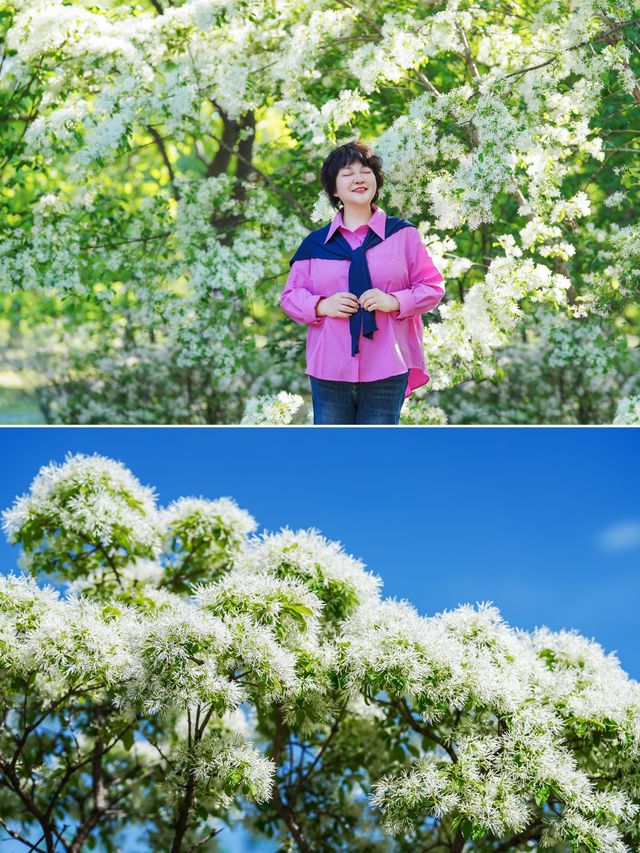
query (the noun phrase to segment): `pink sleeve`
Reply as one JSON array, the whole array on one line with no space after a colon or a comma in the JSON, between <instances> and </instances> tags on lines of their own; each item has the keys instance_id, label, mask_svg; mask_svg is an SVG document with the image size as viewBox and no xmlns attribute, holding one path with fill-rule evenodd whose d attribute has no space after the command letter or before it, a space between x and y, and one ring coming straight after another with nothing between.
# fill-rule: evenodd
<instances>
[{"instance_id":1,"label":"pink sleeve","mask_svg":"<svg viewBox=\"0 0 640 853\"><path fill-rule=\"evenodd\" d=\"M316 304L323 297L319 294L314 294L310 287L310 259L294 261L292 265L284 288L280 297L280 305L284 312L296 322L310 325L322 323L325 318L316 316Z\"/></svg>"},{"instance_id":2,"label":"pink sleeve","mask_svg":"<svg viewBox=\"0 0 640 853\"><path fill-rule=\"evenodd\" d=\"M406 250L410 283L409 287L392 293L397 299L401 309L393 315L397 319L404 319L430 311L438 305L444 294L444 279L423 243L417 228L406 228L407 233Z\"/></svg>"}]
</instances>

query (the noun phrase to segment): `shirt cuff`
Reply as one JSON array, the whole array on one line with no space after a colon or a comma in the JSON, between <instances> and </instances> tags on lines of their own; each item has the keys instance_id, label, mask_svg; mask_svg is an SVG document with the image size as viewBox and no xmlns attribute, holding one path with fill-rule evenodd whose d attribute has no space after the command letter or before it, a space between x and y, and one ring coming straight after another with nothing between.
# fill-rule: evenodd
<instances>
[{"instance_id":1,"label":"shirt cuff","mask_svg":"<svg viewBox=\"0 0 640 853\"><path fill-rule=\"evenodd\" d=\"M405 319L414 315L416 311L416 300L410 288L407 288L390 294L398 300L399 306L398 312L394 314L396 319Z\"/></svg>"},{"instance_id":2,"label":"shirt cuff","mask_svg":"<svg viewBox=\"0 0 640 853\"><path fill-rule=\"evenodd\" d=\"M315 295L307 301L304 311L304 320L307 325L314 325L319 324L326 318L323 316L317 316L316 311L316 307L319 301L324 297L321 295Z\"/></svg>"}]
</instances>

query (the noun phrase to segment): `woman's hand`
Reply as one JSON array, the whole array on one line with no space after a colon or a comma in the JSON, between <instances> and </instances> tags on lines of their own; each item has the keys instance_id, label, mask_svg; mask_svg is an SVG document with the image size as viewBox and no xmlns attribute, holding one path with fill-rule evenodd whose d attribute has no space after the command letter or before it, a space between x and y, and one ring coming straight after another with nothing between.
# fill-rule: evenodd
<instances>
[{"instance_id":1,"label":"woman's hand","mask_svg":"<svg viewBox=\"0 0 640 853\"><path fill-rule=\"evenodd\" d=\"M359 302L365 310L370 311L378 310L387 313L395 310L399 310L400 306L396 297L376 288L365 291L360 297Z\"/></svg>"},{"instance_id":2,"label":"woman's hand","mask_svg":"<svg viewBox=\"0 0 640 853\"><path fill-rule=\"evenodd\" d=\"M349 292L340 292L328 297L320 299L316 305L316 315L340 318L347 318L356 313L359 307L358 299L355 295Z\"/></svg>"}]
</instances>

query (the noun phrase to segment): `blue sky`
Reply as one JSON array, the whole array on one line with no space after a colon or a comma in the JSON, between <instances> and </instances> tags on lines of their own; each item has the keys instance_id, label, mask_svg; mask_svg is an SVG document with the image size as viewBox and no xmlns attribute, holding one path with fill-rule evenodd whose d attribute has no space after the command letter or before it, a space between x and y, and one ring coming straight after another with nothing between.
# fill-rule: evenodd
<instances>
[{"instance_id":1,"label":"blue sky","mask_svg":"<svg viewBox=\"0 0 640 853\"><path fill-rule=\"evenodd\" d=\"M636 634L640 532L638 432L628 428L425 428L419 429L287 428L23 428L0 429L0 509L9 506L17 495L26 492L39 467L51 461L62 462L67 452L100 453L124 462L143 483L155 487L161 505L181 496L232 497L255 517L261 530L314 527L343 546L384 580L384 594L410 600L422 613L430 614L466 602L493 601L510 624L528 629L545 624L554 629L574 628L618 653L623 667L635 678L640 678L640 654ZM0 572L14 569L18 551L0 538ZM242 833L228 833L225 840L226 853L246 853L251 848ZM25 849L20 845L3 842L8 851ZM128 838L127 851L134 853L136 845Z\"/></svg>"},{"instance_id":2,"label":"blue sky","mask_svg":"<svg viewBox=\"0 0 640 853\"><path fill-rule=\"evenodd\" d=\"M181 496L232 497L255 516L260 529L314 527L343 546L384 579L384 594L409 599L422 613L433 613L464 602L493 601L511 624L528 629L544 624L552 628L575 628L618 654L626 671L640 679L640 651L635 634L639 583L640 532L638 432L628 428L425 428L421 429L285 428L5 428L0 431L2 472L0 507L9 506L16 495L27 491L40 466L51 461L62 462L67 452L101 453L126 463L141 481L156 488L161 505ZM2 540L0 552L2 571L13 569L18 553Z\"/></svg>"}]
</instances>

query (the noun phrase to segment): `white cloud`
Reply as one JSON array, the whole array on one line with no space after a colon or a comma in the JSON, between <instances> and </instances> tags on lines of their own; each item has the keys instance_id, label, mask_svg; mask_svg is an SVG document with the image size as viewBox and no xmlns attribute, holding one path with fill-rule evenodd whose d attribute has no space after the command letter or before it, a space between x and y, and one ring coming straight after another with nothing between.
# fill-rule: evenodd
<instances>
[{"instance_id":1,"label":"white cloud","mask_svg":"<svg viewBox=\"0 0 640 853\"><path fill-rule=\"evenodd\" d=\"M627 521L615 523L601 532L599 538L599 543L602 549L609 552L629 551L640 547L640 521Z\"/></svg>"}]
</instances>

